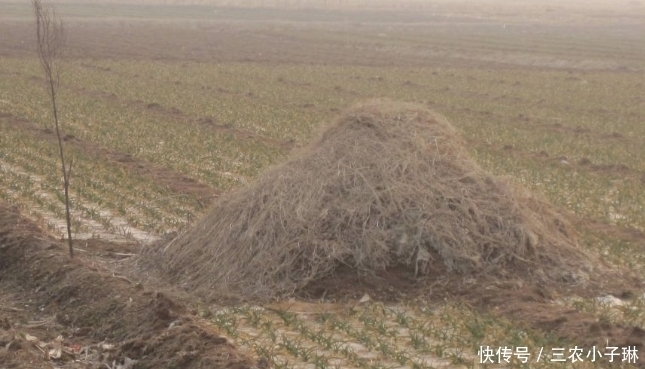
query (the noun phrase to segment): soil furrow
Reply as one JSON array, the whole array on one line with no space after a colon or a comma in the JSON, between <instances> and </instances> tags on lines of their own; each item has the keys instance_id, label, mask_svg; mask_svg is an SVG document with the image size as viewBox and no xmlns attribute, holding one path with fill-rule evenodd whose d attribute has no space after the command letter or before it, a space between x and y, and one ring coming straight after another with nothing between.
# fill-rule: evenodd
<instances>
[{"instance_id":1,"label":"soil furrow","mask_svg":"<svg viewBox=\"0 0 645 369\"><path fill-rule=\"evenodd\" d=\"M466 113L486 117L486 120L493 118L499 119L511 124L521 126L530 126L530 128L545 130L551 133L566 134L578 137L582 136L597 140L612 140L634 145L641 145L640 139L633 137L629 137L616 132L607 133L599 131L586 127L576 126L572 126L561 123L562 119L558 118L548 118L534 117L521 114L515 117L510 116L489 111L478 110L460 106L442 106L439 110L450 112L455 112ZM430 101L429 106L436 105Z\"/></svg>"},{"instance_id":2,"label":"soil furrow","mask_svg":"<svg viewBox=\"0 0 645 369\"><path fill-rule=\"evenodd\" d=\"M165 119L172 116L172 119L188 124L200 125L209 129L216 133L229 134L240 140L246 140L287 151L293 148L296 143L292 140L282 140L269 137L250 131L234 127L229 124L219 124L214 117L196 117L189 115L174 107L167 107L155 102L146 102L141 100L121 99L116 94L92 89L83 86L67 85L64 86L69 90L75 93L91 97L91 98L116 104L126 107L131 107L143 111L157 115ZM30 81L40 83L45 81L41 76L27 76L20 72L10 72L0 71L0 74L26 76ZM240 98L249 99L253 98L248 94L241 94L232 92L225 89L220 88L215 90L222 94L235 94ZM111 72L110 68L101 68L101 73ZM84 63L83 66L91 69L96 68L100 68ZM210 87L202 86L203 89L213 89ZM132 76L127 76L127 78L132 78Z\"/></svg>"},{"instance_id":3,"label":"soil furrow","mask_svg":"<svg viewBox=\"0 0 645 369\"><path fill-rule=\"evenodd\" d=\"M601 174L605 176L619 176L623 179L630 179L638 181L645 184L645 172L634 169L620 163L614 164L594 164L589 158L582 158L576 162L571 161L567 156L552 156L545 151L536 152L534 151L526 151L513 145L506 145L502 147L494 147L477 140L468 140L470 147L475 148L482 148L488 151L497 152L504 152L507 154L512 154L526 160L532 160L550 164L564 165L578 171Z\"/></svg>"},{"instance_id":4,"label":"soil furrow","mask_svg":"<svg viewBox=\"0 0 645 369\"><path fill-rule=\"evenodd\" d=\"M125 153L102 147L95 143L79 139L72 135L64 135L65 145L70 145L92 156L96 157L98 161L106 161L119 166L133 173L150 178L160 184L169 188L175 192L193 197L204 207L208 205L218 195L219 191L194 179L169 169ZM33 123L8 113L0 113L0 118L17 129L22 129L46 140L57 140L54 132L48 128L43 128Z\"/></svg>"},{"instance_id":5,"label":"soil furrow","mask_svg":"<svg viewBox=\"0 0 645 369\"><path fill-rule=\"evenodd\" d=\"M268 146L288 150L295 146L292 140L285 141L271 138L243 129L233 127L228 124L218 124L213 117L205 117L197 118L189 115L174 107L167 107L157 103L138 100L127 100L121 99L113 93L98 91L82 87L73 87L72 89L77 93L83 94L99 100L108 101L121 105L138 109L160 116L166 119L170 117L174 120L189 124L194 124L206 127L214 132L234 135L236 139L254 142ZM230 93L225 90L221 90L220 93Z\"/></svg>"}]
</instances>

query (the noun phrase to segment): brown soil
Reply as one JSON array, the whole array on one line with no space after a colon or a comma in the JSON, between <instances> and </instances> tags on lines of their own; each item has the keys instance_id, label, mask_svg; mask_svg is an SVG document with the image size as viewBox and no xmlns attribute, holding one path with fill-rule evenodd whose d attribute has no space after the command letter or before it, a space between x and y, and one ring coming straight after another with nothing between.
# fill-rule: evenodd
<instances>
[{"instance_id":1,"label":"brown soil","mask_svg":"<svg viewBox=\"0 0 645 369\"><path fill-rule=\"evenodd\" d=\"M370 42L359 41L354 45L349 45L340 38L310 42L306 34L298 35L299 27L287 24L277 27L261 22L237 22L205 23L194 29L183 24L163 23L163 28L153 21L140 22L131 20L116 21L104 19L89 26L84 22L66 21L68 36L68 58L125 59L143 60L229 62L292 63L312 64L324 61L336 64L369 65L401 65L422 66L429 58L410 48L408 57L404 59ZM32 23L23 21L8 21L0 23L0 33L9 36L0 40L0 56L19 56L34 55L30 44L19 42L32 35ZM339 25L337 30L344 31L351 26ZM317 31L321 26L307 25ZM357 52L361 45L364 49Z\"/></svg>"},{"instance_id":2,"label":"brown soil","mask_svg":"<svg viewBox=\"0 0 645 369\"><path fill-rule=\"evenodd\" d=\"M337 269L334 275L311 284L298 292L298 297L307 300L343 302L356 301L366 294L376 301L393 302L414 300L429 304L440 304L447 301L464 303L483 313L488 313L512 320L520 326L546 333L556 339L588 347L605 347L608 340L614 347L636 346L639 350L645 348L645 331L639 327L612 323L597 316L553 303L558 298L575 296L593 298L609 294L625 298L634 298L643 288L643 282L637 277L614 272L591 280L583 284L556 284L532 283L520 278L510 276L506 279L484 275L461 276L449 273L436 256L429 277L417 278L406 268L393 268L373 276L359 277L355 271L344 267Z\"/></svg>"},{"instance_id":3,"label":"brown soil","mask_svg":"<svg viewBox=\"0 0 645 369\"><path fill-rule=\"evenodd\" d=\"M194 315L179 296L171 291L153 290L141 284L135 284L109 268L114 262L109 253L123 254L133 251L131 246L105 244L89 246L101 246L106 257L79 252L74 259L69 259L64 245L46 236L32 223L22 218L16 209L0 204L0 360L3 368L52 368L52 361L60 368L96 368L106 363L112 366L137 359L137 368L254 368L255 364L237 352L234 346ZM61 334L63 353L61 358L47 360L42 350L27 340L27 334L42 342L51 344Z\"/></svg>"},{"instance_id":4,"label":"brown soil","mask_svg":"<svg viewBox=\"0 0 645 369\"><path fill-rule=\"evenodd\" d=\"M574 219L574 224L581 229L585 227L607 237L607 238L625 241L631 244L641 251L645 252L645 232L634 228L619 226L605 223L595 220L583 219Z\"/></svg>"},{"instance_id":5,"label":"brown soil","mask_svg":"<svg viewBox=\"0 0 645 369\"><path fill-rule=\"evenodd\" d=\"M590 70L638 71L640 67L640 38L625 40L623 35L617 35L612 22L598 24L594 22L563 19L563 32L597 32L604 36L611 35L606 48L599 48L589 41L580 44L576 50L581 55L562 60L560 53L551 53L540 48L533 50L526 48L526 42L541 40L540 32L535 32L534 27L549 27L553 19L513 23L524 31L520 42L512 39L510 44L497 42L500 19L495 15L483 20L477 13L477 22L472 22L475 14L459 16L455 13L435 14L412 12L405 14L381 13L378 20L370 18L369 12L355 13L308 11L304 19L276 19L276 15L289 13L263 12L257 9L233 14L221 10L205 18L200 14L195 18L178 19L167 16L154 19L131 17L68 17L63 13L68 36L68 58L124 59L181 61L279 63L284 64L320 64L379 66L469 66L485 64L495 68L521 67ZM4 19L0 26L0 33L7 36L0 39L0 56L34 55L29 40L33 33L30 16ZM625 19L623 14L615 14L616 18L611 20L635 27L635 32L642 30L642 19ZM335 19L320 21L326 15L335 14ZM611 44L612 39L621 40L619 45ZM481 38L472 35L484 32ZM415 18L410 25L409 15ZM517 47L517 53L508 50ZM384 28L385 23L393 27Z\"/></svg>"}]
</instances>

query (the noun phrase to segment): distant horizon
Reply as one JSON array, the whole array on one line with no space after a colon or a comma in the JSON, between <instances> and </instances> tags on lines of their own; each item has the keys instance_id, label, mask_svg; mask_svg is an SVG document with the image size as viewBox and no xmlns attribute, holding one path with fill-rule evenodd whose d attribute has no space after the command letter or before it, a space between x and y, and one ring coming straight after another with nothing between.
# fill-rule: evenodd
<instances>
[{"instance_id":1,"label":"distant horizon","mask_svg":"<svg viewBox=\"0 0 645 369\"><path fill-rule=\"evenodd\" d=\"M45 2L53 4L59 3L94 4L101 3L105 4L116 3L122 4L181 5L228 5L232 6L263 5L273 6L306 4L309 5L358 5L367 6L372 5L381 6L386 4L393 5L425 5L448 4L461 5L470 3L481 4L491 4L516 6L527 5L558 5L563 7L579 5L605 5L623 6L625 5L636 6L640 5L645 6L645 0L569 0L565 3L559 0L438 0L49 0ZM0 3L23 3L25 0L0 0Z\"/></svg>"},{"instance_id":2,"label":"distant horizon","mask_svg":"<svg viewBox=\"0 0 645 369\"><path fill-rule=\"evenodd\" d=\"M487 14L502 10L513 12L525 12L577 11L592 11L596 12L613 11L629 12L629 16L645 16L645 0L571 0L564 2L557 0L46 0L45 4L77 4L81 5L104 4L166 6L215 6L249 8L316 9L359 10L402 10L451 12L455 11L461 14ZM24 4L26 0L0 0L0 4ZM616 15L611 13L598 15Z\"/></svg>"}]
</instances>

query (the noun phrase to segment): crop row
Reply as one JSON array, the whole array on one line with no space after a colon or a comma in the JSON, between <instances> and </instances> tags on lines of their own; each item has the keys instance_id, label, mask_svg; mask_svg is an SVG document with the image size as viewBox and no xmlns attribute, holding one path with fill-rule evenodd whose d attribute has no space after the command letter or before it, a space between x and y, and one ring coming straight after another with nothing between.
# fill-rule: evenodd
<instances>
[{"instance_id":1,"label":"crop row","mask_svg":"<svg viewBox=\"0 0 645 369\"><path fill-rule=\"evenodd\" d=\"M275 143L293 141L304 145L320 126L350 104L371 97L388 97L400 100L421 102L446 115L462 132L475 159L486 169L498 174L511 175L520 183L545 193L552 202L567 207L583 217L640 229L645 229L645 195L639 189L645 169L644 127L640 122L645 113L643 105L634 102L638 95L639 76L610 73L585 74L554 71L487 70L447 68L380 68L376 67L242 64L165 63L149 61L104 61L70 61L66 66L61 104L65 132L85 141L141 159L225 191L235 187L245 178L253 178L270 165L284 159L285 148ZM0 65L4 75L0 80L0 109L39 125L49 124L49 106L40 81L38 63L19 59L2 59ZM178 222L200 211L186 200L168 201L166 212L171 215L184 208L174 221L143 204L176 194L166 192L163 196L147 195L148 191L136 191L133 184L146 180L126 173L127 180L112 190L128 185L124 191L149 219L144 226L157 229L180 226ZM582 160L610 168L628 168L628 175L610 169L596 173L574 165ZM538 161L530 156L538 153L562 160ZM93 175L83 174L77 178L86 183L98 182ZM518 151L503 151L506 147L522 149Z\"/></svg>"},{"instance_id":2,"label":"crop row","mask_svg":"<svg viewBox=\"0 0 645 369\"><path fill-rule=\"evenodd\" d=\"M419 304L401 305L386 305L375 302L326 311L316 311L316 304L305 304L315 310L294 312L270 307L244 306L219 309L209 319L229 339L258 358L263 358L280 368L332 368L336 367L383 368L476 367L479 360L478 352L482 345L516 347L554 347L562 342L545 340L531 331L526 331L509 321L475 312L465 306L449 304L434 308ZM549 367L547 363L531 363L532 367Z\"/></svg>"},{"instance_id":3,"label":"crop row","mask_svg":"<svg viewBox=\"0 0 645 369\"><path fill-rule=\"evenodd\" d=\"M101 223L105 228L115 231L127 227L139 228L157 233L161 233L184 226L188 219L200 210L196 202L186 198L174 196L167 190L144 178L139 178L103 162L99 163L86 156L82 152L71 150L69 157L73 158L72 193L73 208L85 218ZM3 182L14 180L13 189L22 193L22 197L31 198L38 204L40 198L47 198L49 203L46 207L60 216L60 211L54 211L63 205L59 165L54 145L43 140L39 141L24 132L0 125L6 133L0 139L3 148L0 152L0 160L5 163ZM15 180L22 182L19 186Z\"/></svg>"}]
</instances>

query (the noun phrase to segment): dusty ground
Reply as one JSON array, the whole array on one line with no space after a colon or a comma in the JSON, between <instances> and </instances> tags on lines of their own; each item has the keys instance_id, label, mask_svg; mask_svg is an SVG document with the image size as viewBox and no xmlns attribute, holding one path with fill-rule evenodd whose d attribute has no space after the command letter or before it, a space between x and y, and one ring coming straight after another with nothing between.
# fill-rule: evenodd
<instances>
[{"instance_id":1,"label":"dusty ground","mask_svg":"<svg viewBox=\"0 0 645 369\"><path fill-rule=\"evenodd\" d=\"M0 326L0 361L2 368L97 368L105 363L113 367L131 368L126 363L135 359L139 368L211 368L215 367L238 368L254 368L255 364L237 353L234 346L196 316L171 292L151 289L144 285L136 284L111 270L110 265L136 249L133 245L116 244L88 241L77 249L77 257L71 261L66 253L65 245L41 232L35 225L21 217L14 209L0 205ZM54 349L58 335L64 337L58 347L63 352L58 359L54 350L47 359L47 353Z\"/></svg>"},{"instance_id":2,"label":"dusty ground","mask_svg":"<svg viewBox=\"0 0 645 369\"><path fill-rule=\"evenodd\" d=\"M464 303L482 312L491 313L509 318L521 326L541 331L569 341L580 342L582 346L604 345L607 339L613 342L620 342L619 346L630 346L645 347L645 331L639 327L622 325L599 320L595 315L580 312L570 308L554 305L553 301L566 296L577 296L591 298L608 294L632 299L644 288L640 278L619 273L609 274L593 282L584 285L563 283L547 285L534 283L514 277L522 273L511 273L507 280L480 275L465 277L447 274L444 264L436 262L431 266L429 277L420 279L403 269L389 271L381 275L359 278L353 271L341 268L335 275L327 280L315 283L299 293L302 298L318 300L322 297L331 301L357 301L366 293L378 301L394 302L407 301L421 301L426 304L435 304L450 301Z\"/></svg>"}]
</instances>

